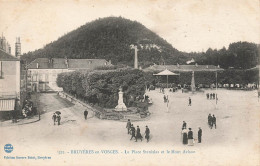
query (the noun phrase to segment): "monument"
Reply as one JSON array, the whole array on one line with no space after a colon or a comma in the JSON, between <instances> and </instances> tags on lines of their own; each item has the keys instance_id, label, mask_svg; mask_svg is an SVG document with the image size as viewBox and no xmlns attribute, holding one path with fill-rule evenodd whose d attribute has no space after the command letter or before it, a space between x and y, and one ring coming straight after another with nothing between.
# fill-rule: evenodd
<instances>
[{"instance_id":1,"label":"monument","mask_svg":"<svg viewBox=\"0 0 260 166\"><path fill-rule=\"evenodd\" d=\"M119 94L118 92L119 95L118 104L115 108L115 111L127 111L127 108L123 101L123 94L121 86L119 89Z\"/></svg>"}]
</instances>

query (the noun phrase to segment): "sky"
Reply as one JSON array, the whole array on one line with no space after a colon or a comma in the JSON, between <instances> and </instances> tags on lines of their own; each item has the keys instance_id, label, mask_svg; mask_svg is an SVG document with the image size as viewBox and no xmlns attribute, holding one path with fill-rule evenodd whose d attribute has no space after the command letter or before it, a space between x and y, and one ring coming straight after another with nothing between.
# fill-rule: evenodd
<instances>
[{"instance_id":1,"label":"sky","mask_svg":"<svg viewBox=\"0 0 260 166\"><path fill-rule=\"evenodd\" d=\"M65 34L87 23L100 18L112 16L120 16L134 21L138 21L167 41L175 48L181 51L192 52L206 51L208 48L221 49L224 45L227 49L230 43L240 41L244 41L260 43L260 0L141 0L53 0L0 0L0 31L11 45L12 49L12 54L14 54L16 36L21 38L22 53L38 49L51 42L56 40Z\"/></svg>"}]
</instances>

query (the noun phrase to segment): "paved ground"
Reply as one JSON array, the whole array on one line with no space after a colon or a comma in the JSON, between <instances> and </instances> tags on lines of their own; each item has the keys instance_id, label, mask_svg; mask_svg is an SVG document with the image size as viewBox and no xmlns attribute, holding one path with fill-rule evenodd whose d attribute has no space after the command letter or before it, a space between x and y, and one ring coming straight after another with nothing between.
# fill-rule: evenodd
<instances>
[{"instance_id":1,"label":"paved ground","mask_svg":"<svg viewBox=\"0 0 260 166\"><path fill-rule=\"evenodd\" d=\"M244 92L246 91L237 91L219 90L218 95L219 99L217 109L215 109L215 101L210 100L206 100L206 95L202 93L195 94L178 92L174 93L168 93L170 101L169 106L169 113L163 99L163 94L156 90L146 93L152 98L154 103L149 109L151 113L151 117L149 121L134 122L135 126L139 125L143 134L146 124L150 127L152 140L148 143L130 141L130 135L126 134L125 122L102 120L96 119L91 111L89 116L92 117L86 121L83 115L84 107L72 104L65 99L61 98L55 94L44 94L40 95L41 107L45 112L41 117L42 120L36 123L18 126L0 127L1 138L0 142L1 148L7 143L12 143L15 148L14 154L19 154L33 155L38 154L55 156L53 160L45 163L49 164L55 161L63 162L67 164L85 164L81 161L86 160L94 165L99 163L100 159L89 155L77 155L73 156L70 154L57 156L57 150L69 151L73 149L92 149L96 150L107 149L115 149L120 151L120 155L98 155L104 159L110 159L109 164L111 163L125 165L126 163L136 165L137 161L140 165L149 165L141 161L148 159L151 161L150 165L167 164L163 162L169 161L183 165L208 165L214 163L214 165L234 165L238 164L255 165L259 162L258 152L259 154L259 118L260 102L257 101L256 91ZM194 137L197 137L198 126L203 129L202 144L196 144L193 147L183 146L181 142L181 128L183 119L194 131ZM129 155L122 154L124 149L131 150L184 150L196 151L196 153L188 156L184 155L157 155L153 154L145 155L139 155L135 154ZM217 129L209 129L207 125L207 116L209 113L214 114L217 118ZM51 118L54 111L60 111L62 116L62 122L60 126L54 125ZM192 106L188 106L188 97L192 97ZM187 160L193 160L192 164ZM35 161L35 165L40 164Z\"/></svg>"}]
</instances>

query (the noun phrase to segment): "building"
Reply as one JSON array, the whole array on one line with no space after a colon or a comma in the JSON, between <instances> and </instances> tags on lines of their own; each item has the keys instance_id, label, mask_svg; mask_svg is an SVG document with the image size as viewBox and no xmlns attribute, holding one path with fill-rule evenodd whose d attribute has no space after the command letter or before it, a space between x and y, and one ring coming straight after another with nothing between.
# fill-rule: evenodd
<instances>
[{"instance_id":1,"label":"building","mask_svg":"<svg viewBox=\"0 0 260 166\"><path fill-rule=\"evenodd\" d=\"M160 72L166 69L173 72L188 72L205 71L222 71L225 70L219 67L220 66L208 65L197 65L199 64L191 65L178 65L180 64L174 65L157 65L155 64L143 70L146 72Z\"/></svg>"},{"instance_id":2,"label":"building","mask_svg":"<svg viewBox=\"0 0 260 166\"><path fill-rule=\"evenodd\" d=\"M0 49L0 112L9 112L18 108L19 104L18 102L20 99L20 60L6 52L2 49Z\"/></svg>"},{"instance_id":3,"label":"building","mask_svg":"<svg viewBox=\"0 0 260 166\"><path fill-rule=\"evenodd\" d=\"M57 77L59 73L69 72L77 70L94 70L96 67L103 66L111 65L111 62L109 62L104 59L80 59L48 58L38 58L33 61L27 66L27 87L28 91L44 92L49 91L61 91L62 89L58 87L56 83Z\"/></svg>"}]
</instances>

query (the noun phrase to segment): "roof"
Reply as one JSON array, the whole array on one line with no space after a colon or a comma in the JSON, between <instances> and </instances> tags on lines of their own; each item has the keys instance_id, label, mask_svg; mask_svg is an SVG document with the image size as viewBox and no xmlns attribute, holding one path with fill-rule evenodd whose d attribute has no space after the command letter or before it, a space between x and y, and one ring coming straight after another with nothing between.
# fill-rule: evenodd
<instances>
[{"instance_id":1,"label":"roof","mask_svg":"<svg viewBox=\"0 0 260 166\"><path fill-rule=\"evenodd\" d=\"M30 63L27 67L29 68L27 69L37 69L37 62L38 64L38 69L66 69L67 67L65 63L65 59L59 58L52 58L52 64L49 58L38 58L36 59Z\"/></svg>"},{"instance_id":2,"label":"roof","mask_svg":"<svg viewBox=\"0 0 260 166\"><path fill-rule=\"evenodd\" d=\"M146 72L153 71L162 71L166 69L168 69L168 70L173 72L176 71L180 72L197 71L221 71L225 69L223 69L213 65L157 65L155 64L143 70Z\"/></svg>"},{"instance_id":3,"label":"roof","mask_svg":"<svg viewBox=\"0 0 260 166\"><path fill-rule=\"evenodd\" d=\"M21 61L19 59L11 55L0 49L0 61Z\"/></svg>"},{"instance_id":4,"label":"roof","mask_svg":"<svg viewBox=\"0 0 260 166\"><path fill-rule=\"evenodd\" d=\"M167 69L165 69L165 70L157 74L152 74L155 75L180 75L175 73L174 73L170 71Z\"/></svg>"},{"instance_id":5,"label":"roof","mask_svg":"<svg viewBox=\"0 0 260 166\"><path fill-rule=\"evenodd\" d=\"M69 69L88 69L92 70L97 67L99 66L103 66L108 64L108 62L104 59L68 59L69 67Z\"/></svg>"},{"instance_id":6,"label":"roof","mask_svg":"<svg viewBox=\"0 0 260 166\"><path fill-rule=\"evenodd\" d=\"M105 59L67 59L67 60L63 58L51 58L53 59L45 58L37 58L28 65L28 69L37 69L37 62L38 64L38 69L88 69L93 70L95 67L104 65L109 64ZM68 67L67 65L68 63Z\"/></svg>"}]
</instances>

